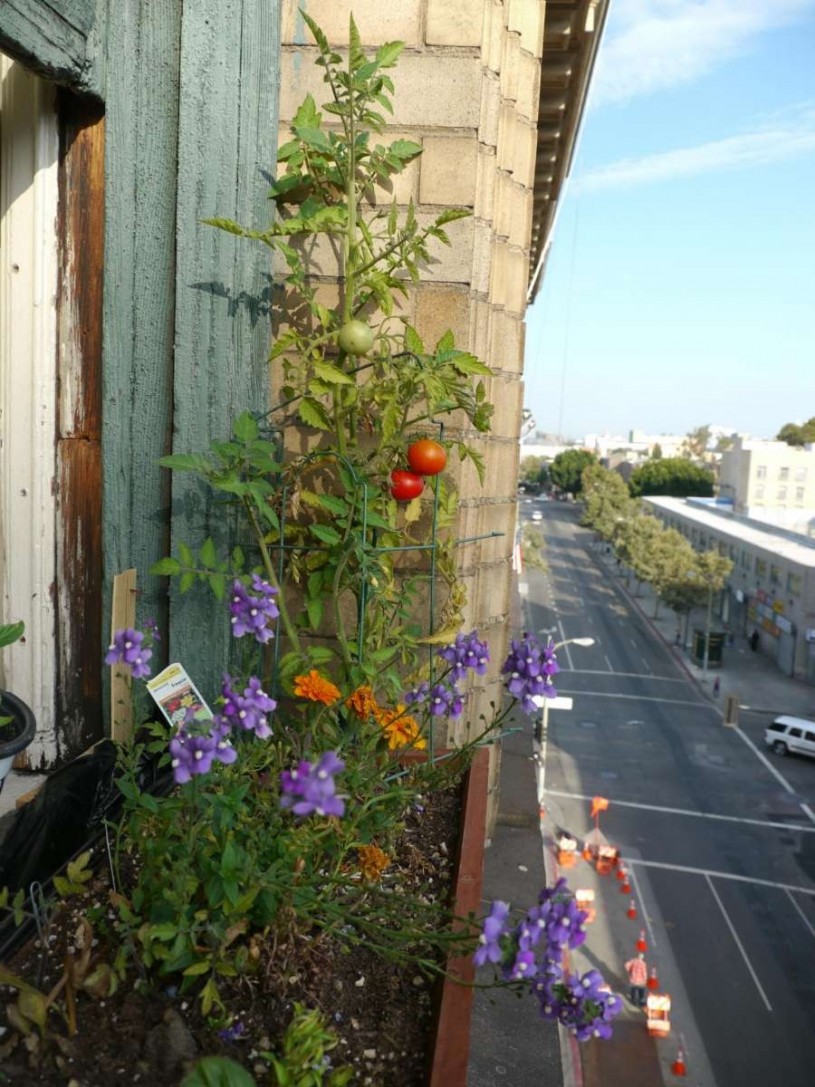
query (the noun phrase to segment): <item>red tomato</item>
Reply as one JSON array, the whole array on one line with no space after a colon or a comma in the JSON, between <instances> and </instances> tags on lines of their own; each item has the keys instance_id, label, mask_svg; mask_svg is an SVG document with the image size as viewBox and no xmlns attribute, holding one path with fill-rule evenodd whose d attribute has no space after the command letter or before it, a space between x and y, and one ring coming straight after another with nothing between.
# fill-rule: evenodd
<instances>
[{"instance_id":1,"label":"red tomato","mask_svg":"<svg viewBox=\"0 0 815 1087\"><path fill-rule=\"evenodd\" d=\"M423 478L413 472L402 470L394 470L391 474L392 485L390 489L391 496L398 501L410 501L421 494L424 486Z\"/></svg>"},{"instance_id":2,"label":"red tomato","mask_svg":"<svg viewBox=\"0 0 815 1087\"><path fill-rule=\"evenodd\" d=\"M438 474L445 468L447 457L444 447L437 442L427 439L419 439L408 448L407 455L408 462L412 471L421 475L429 476Z\"/></svg>"}]
</instances>

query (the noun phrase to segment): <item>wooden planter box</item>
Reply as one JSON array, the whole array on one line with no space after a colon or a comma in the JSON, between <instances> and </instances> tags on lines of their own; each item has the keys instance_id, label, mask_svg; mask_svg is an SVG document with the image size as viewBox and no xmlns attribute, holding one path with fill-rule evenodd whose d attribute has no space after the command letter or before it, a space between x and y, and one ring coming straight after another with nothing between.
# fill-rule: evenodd
<instances>
[{"instance_id":1,"label":"wooden planter box","mask_svg":"<svg viewBox=\"0 0 815 1087\"><path fill-rule=\"evenodd\" d=\"M429 1087L466 1087L469 1052L470 1027L474 994L472 986L475 974L472 955L450 958L447 968L448 975L441 984L429 1076ZM489 768L489 749L481 748L477 752L463 784L461 834L454 873L453 890L454 913L460 918L481 910Z\"/></svg>"}]
</instances>

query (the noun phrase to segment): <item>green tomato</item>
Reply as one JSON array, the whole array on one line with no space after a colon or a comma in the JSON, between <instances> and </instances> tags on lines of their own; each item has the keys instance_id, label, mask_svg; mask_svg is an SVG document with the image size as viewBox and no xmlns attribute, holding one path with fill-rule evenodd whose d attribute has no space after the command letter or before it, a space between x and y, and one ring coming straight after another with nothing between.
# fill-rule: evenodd
<instances>
[{"instance_id":1,"label":"green tomato","mask_svg":"<svg viewBox=\"0 0 815 1087\"><path fill-rule=\"evenodd\" d=\"M365 356L373 346L373 334L368 326L360 320L352 319L345 323L340 330L338 337L338 345L347 354L355 356Z\"/></svg>"}]
</instances>

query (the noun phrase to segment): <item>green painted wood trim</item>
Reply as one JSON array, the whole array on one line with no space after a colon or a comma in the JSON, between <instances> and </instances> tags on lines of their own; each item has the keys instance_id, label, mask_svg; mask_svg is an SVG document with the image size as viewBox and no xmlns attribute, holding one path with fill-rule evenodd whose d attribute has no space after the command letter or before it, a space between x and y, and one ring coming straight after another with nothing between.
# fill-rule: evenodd
<instances>
[{"instance_id":1,"label":"green painted wood trim","mask_svg":"<svg viewBox=\"0 0 815 1087\"><path fill-rule=\"evenodd\" d=\"M173 400L173 359L175 304L175 244L181 13L181 1L118 0L110 6L107 36L105 242L103 408L103 462L105 591L104 624L109 624L112 576L134 565L139 573L139 618L153 614L166 629L166 598L163 583L147 574L151 565L169 551L169 481L157 462L170 448Z\"/></svg>"},{"instance_id":2,"label":"green painted wood trim","mask_svg":"<svg viewBox=\"0 0 815 1087\"><path fill-rule=\"evenodd\" d=\"M0 5L0 49L19 60L38 74L50 80L80 90L98 91L98 74L93 58L95 49L92 37L97 8L97 0L1 0Z\"/></svg>"},{"instance_id":3,"label":"green painted wood trim","mask_svg":"<svg viewBox=\"0 0 815 1087\"><path fill-rule=\"evenodd\" d=\"M233 420L240 411L268 406L268 377L270 264L266 250L199 223L204 217L223 216L254 226L268 224L271 207L266 195L276 156L280 43L279 0L198 0L183 7L178 175L174 451L203 451L212 439L227 439ZM185 595L171 597L171 657L182 660L210 697L217 692L222 668L229 655L229 628L225 607L200 587ZM172 538L198 545L209 534L224 543L223 516L213 512L207 495L181 474L173 477Z\"/></svg>"}]
</instances>

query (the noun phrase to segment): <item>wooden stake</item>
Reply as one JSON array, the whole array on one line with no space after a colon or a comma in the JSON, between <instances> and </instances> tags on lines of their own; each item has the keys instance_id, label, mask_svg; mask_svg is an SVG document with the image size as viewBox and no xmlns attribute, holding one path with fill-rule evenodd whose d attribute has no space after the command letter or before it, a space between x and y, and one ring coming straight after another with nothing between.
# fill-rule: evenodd
<instances>
[{"instance_id":1,"label":"wooden stake","mask_svg":"<svg viewBox=\"0 0 815 1087\"><path fill-rule=\"evenodd\" d=\"M129 669L120 665L114 665L111 670L111 737L114 741L123 742L130 737L133 726L132 701L132 677ZM115 632L122 629L135 626L136 612L136 569L132 568L113 577L111 628L111 644Z\"/></svg>"}]
</instances>

